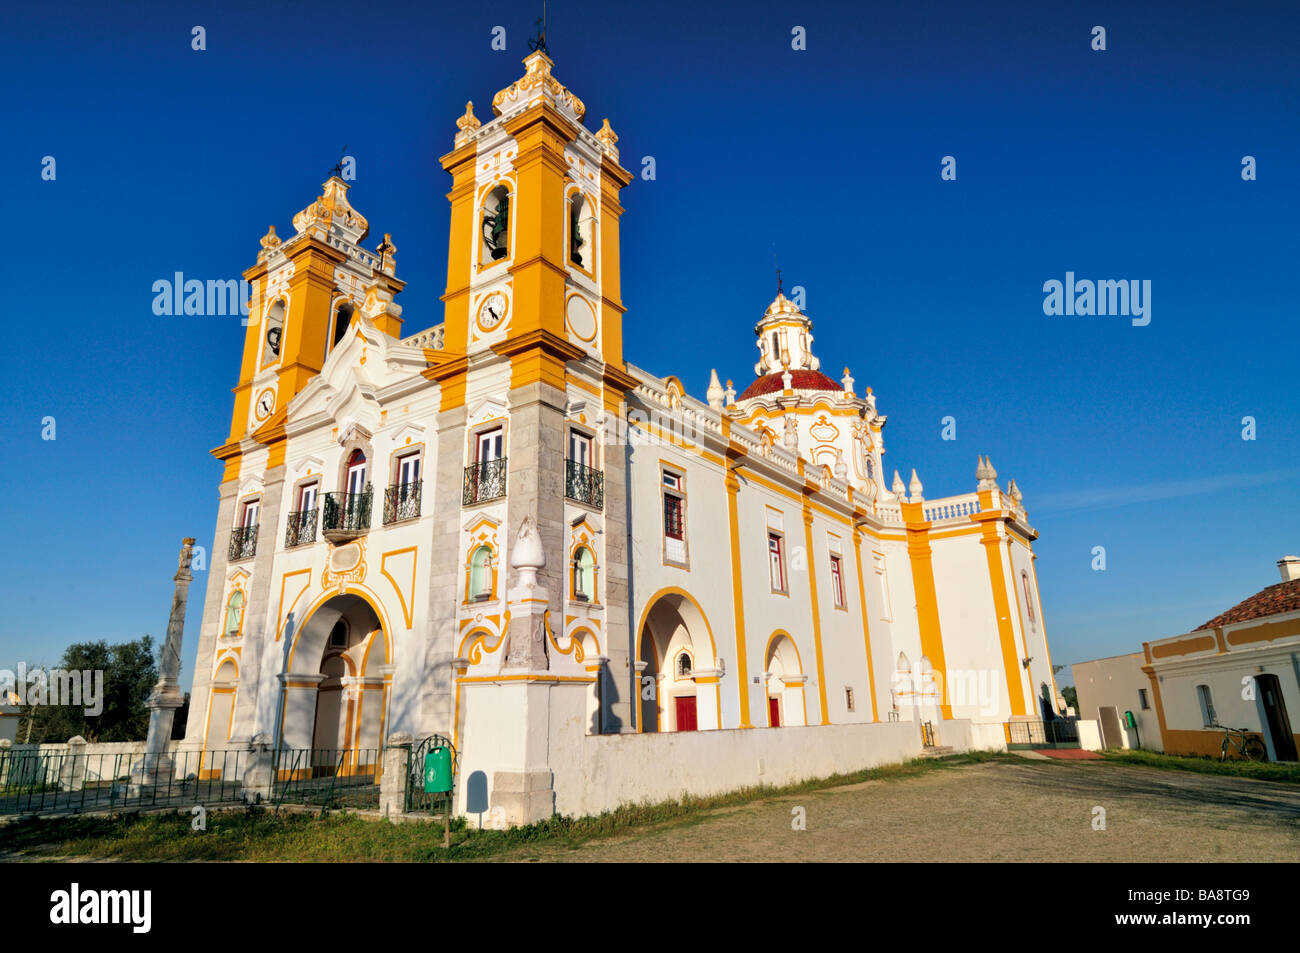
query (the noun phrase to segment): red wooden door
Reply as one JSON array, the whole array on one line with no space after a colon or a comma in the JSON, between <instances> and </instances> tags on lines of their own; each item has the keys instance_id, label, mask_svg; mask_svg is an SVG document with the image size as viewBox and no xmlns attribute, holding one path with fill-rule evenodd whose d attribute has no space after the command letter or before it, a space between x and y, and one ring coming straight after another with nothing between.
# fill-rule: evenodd
<instances>
[{"instance_id":1,"label":"red wooden door","mask_svg":"<svg viewBox=\"0 0 1300 953\"><path fill-rule=\"evenodd\" d=\"M675 696L676 727L678 731L697 731L697 712L695 696Z\"/></svg>"},{"instance_id":2,"label":"red wooden door","mask_svg":"<svg viewBox=\"0 0 1300 953\"><path fill-rule=\"evenodd\" d=\"M779 699L773 697L769 697L769 715L771 727L779 727L781 723L780 720L780 714Z\"/></svg>"}]
</instances>

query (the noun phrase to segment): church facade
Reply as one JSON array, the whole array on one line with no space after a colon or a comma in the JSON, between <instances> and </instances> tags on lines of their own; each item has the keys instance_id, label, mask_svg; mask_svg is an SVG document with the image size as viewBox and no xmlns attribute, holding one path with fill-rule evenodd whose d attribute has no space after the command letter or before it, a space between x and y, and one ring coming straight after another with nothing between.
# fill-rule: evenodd
<instances>
[{"instance_id":1,"label":"church facade","mask_svg":"<svg viewBox=\"0 0 1300 953\"><path fill-rule=\"evenodd\" d=\"M656 377L624 359L620 263L621 190L630 183L608 119L595 134L584 126L585 105L556 79L546 53L530 54L523 77L494 96L492 120L482 122L468 105L442 166L452 179L444 321L412 335L404 332L394 241L363 247L370 228L337 176L295 220L291 238L268 231L247 278L253 291L229 439L213 453L224 465L186 746L218 751L264 736L282 749L379 749L394 733L451 738L461 756L461 773L486 773L493 801L519 822L566 810L557 776L584 772L584 740L596 736L905 722L952 723L994 726L1058 710L1026 512L1014 483L1000 489L991 463L981 457L970 491L930 500L916 472L886 478L884 416L850 374L827 376L813 350L812 320L781 292L758 317L753 382L739 390L713 373L701 401L677 377Z\"/></svg>"}]
</instances>

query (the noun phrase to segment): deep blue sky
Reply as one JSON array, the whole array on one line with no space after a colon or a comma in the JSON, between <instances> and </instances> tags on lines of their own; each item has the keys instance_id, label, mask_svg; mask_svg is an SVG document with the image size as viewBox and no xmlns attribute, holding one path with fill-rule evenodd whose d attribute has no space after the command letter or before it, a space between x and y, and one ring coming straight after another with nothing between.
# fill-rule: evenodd
<instances>
[{"instance_id":1,"label":"deep blue sky","mask_svg":"<svg viewBox=\"0 0 1300 953\"><path fill-rule=\"evenodd\" d=\"M1300 549L1300 427L1296 416L1298 119L1296 4L874 4L617 5L552 2L549 40L558 78L586 102L590 129L610 116L628 169L653 154L659 177L626 188L622 239L627 358L654 373L676 373L702 398L711 366L744 387L756 356L751 327L773 294L773 245L789 285L803 285L823 366L836 377L846 363L888 416L886 466L919 471L929 498L972 490L977 453L1017 480L1041 538L1035 547L1054 662L1069 662L1139 649L1141 640L1184 632L1276 579L1275 559ZM252 263L268 223L291 235L291 216L312 201L344 143L358 162L351 200L373 225L369 245L393 233L408 332L442 321L449 181L439 167L467 98L489 116L491 95L518 77L538 4L222 4L7 5L0 19L5 235L0 266L8 296L3 407L11 438L0 581L8 609L0 636L0 669L24 659L55 662L69 641L164 634L179 537L212 538L220 466L207 453L226 439L243 335L238 318L153 316L151 283L179 271L198 279L235 277ZM1153 281L1152 324L1136 329L1123 317L1045 317L1042 283L1065 275ZM189 682L207 573L196 578L183 658ZM1241 181L1242 156L1258 158L1258 181ZM508 52L492 52L490 30L507 27ZM1107 28L1107 52L1089 49L1093 25ZM957 157L957 181L940 181L943 155ZM807 27L808 50L790 50L793 25ZM193 25L207 28L207 51L190 50ZM1257 418L1258 440L1240 439L1242 416ZM39 439L44 415L57 418L57 441ZM944 415L957 418L957 441L939 439ZM1089 568L1096 545L1107 547L1107 571ZM44 155L57 158L57 180L40 178Z\"/></svg>"}]
</instances>

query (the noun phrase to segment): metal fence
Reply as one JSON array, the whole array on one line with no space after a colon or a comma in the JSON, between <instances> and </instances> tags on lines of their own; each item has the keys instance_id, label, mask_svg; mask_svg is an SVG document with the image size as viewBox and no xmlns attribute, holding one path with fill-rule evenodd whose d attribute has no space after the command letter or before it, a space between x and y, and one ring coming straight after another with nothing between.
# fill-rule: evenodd
<instances>
[{"instance_id":1,"label":"metal fence","mask_svg":"<svg viewBox=\"0 0 1300 953\"><path fill-rule=\"evenodd\" d=\"M324 810L346 808L377 809L379 804L383 748L314 749L283 749L277 752L274 764L271 801L277 806L288 804L317 806Z\"/></svg>"},{"instance_id":2,"label":"metal fence","mask_svg":"<svg viewBox=\"0 0 1300 953\"><path fill-rule=\"evenodd\" d=\"M1079 742L1077 720L1061 718L1046 721L1040 720L1013 721L1006 723L1007 743L1011 746L1034 747L1077 747Z\"/></svg>"},{"instance_id":3,"label":"metal fence","mask_svg":"<svg viewBox=\"0 0 1300 953\"><path fill-rule=\"evenodd\" d=\"M49 814L206 805L240 800L240 779L247 755L244 751L179 751L162 760L139 752L97 753L88 754L71 751L43 751L36 747L0 749L0 815L36 813Z\"/></svg>"}]
</instances>

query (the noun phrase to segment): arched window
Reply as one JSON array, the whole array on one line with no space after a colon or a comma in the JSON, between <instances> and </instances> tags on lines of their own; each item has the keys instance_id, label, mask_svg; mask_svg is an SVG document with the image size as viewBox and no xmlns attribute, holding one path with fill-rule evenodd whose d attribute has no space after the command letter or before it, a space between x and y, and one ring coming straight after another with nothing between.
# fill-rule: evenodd
<instances>
[{"instance_id":1,"label":"arched window","mask_svg":"<svg viewBox=\"0 0 1300 953\"><path fill-rule=\"evenodd\" d=\"M286 308L283 299L274 302L267 312L265 323L262 366L274 364L279 360Z\"/></svg>"},{"instance_id":2,"label":"arched window","mask_svg":"<svg viewBox=\"0 0 1300 953\"><path fill-rule=\"evenodd\" d=\"M586 547L579 547L575 554L574 562L573 589L575 599L586 601L595 601L595 560L591 550Z\"/></svg>"},{"instance_id":3,"label":"arched window","mask_svg":"<svg viewBox=\"0 0 1300 953\"><path fill-rule=\"evenodd\" d=\"M682 652L678 657L677 662L677 676L682 677L690 675L692 668L691 658L686 652Z\"/></svg>"},{"instance_id":4,"label":"arched window","mask_svg":"<svg viewBox=\"0 0 1300 953\"><path fill-rule=\"evenodd\" d=\"M367 463L364 451L356 449L350 454L347 464L345 482L346 492L350 495L359 495L365 492L367 472Z\"/></svg>"},{"instance_id":5,"label":"arched window","mask_svg":"<svg viewBox=\"0 0 1300 953\"><path fill-rule=\"evenodd\" d=\"M482 231L483 245L479 261L484 263L502 260L508 256L510 232L510 208L508 188L504 184L496 187L487 195L482 208Z\"/></svg>"},{"instance_id":6,"label":"arched window","mask_svg":"<svg viewBox=\"0 0 1300 953\"><path fill-rule=\"evenodd\" d=\"M483 545L475 550L471 557L469 587L469 599L474 600L490 599L492 593L492 571L491 560L492 552L489 546Z\"/></svg>"},{"instance_id":7,"label":"arched window","mask_svg":"<svg viewBox=\"0 0 1300 953\"><path fill-rule=\"evenodd\" d=\"M223 634L228 637L233 637L239 634L242 624L242 616L244 604L244 593L240 590L235 590L231 595L227 603L225 623Z\"/></svg>"},{"instance_id":8,"label":"arched window","mask_svg":"<svg viewBox=\"0 0 1300 953\"><path fill-rule=\"evenodd\" d=\"M591 230L591 215L588 202L581 193L575 193L570 201L570 260L575 264L590 270L594 261L593 254Z\"/></svg>"},{"instance_id":9,"label":"arched window","mask_svg":"<svg viewBox=\"0 0 1300 953\"><path fill-rule=\"evenodd\" d=\"M339 344L349 328L355 309L354 305L350 301L345 301L340 304L335 313L334 326L331 342L331 349Z\"/></svg>"}]
</instances>

